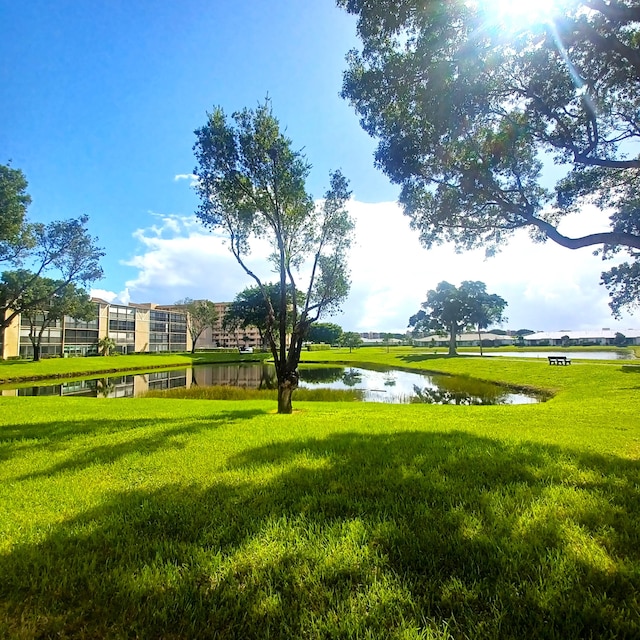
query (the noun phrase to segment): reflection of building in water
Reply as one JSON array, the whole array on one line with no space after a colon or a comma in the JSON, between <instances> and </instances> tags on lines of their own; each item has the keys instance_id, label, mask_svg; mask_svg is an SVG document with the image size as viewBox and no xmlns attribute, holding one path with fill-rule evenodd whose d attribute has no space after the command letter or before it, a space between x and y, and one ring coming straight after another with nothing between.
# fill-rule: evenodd
<instances>
[{"instance_id":1,"label":"reflection of building in water","mask_svg":"<svg viewBox=\"0 0 640 640\"><path fill-rule=\"evenodd\" d=\"M273 366L265 364L249 364L245 365L231 364L228 365L220 364L213 367L200 367L193 369L193 384L199 386L235 386L249 388L270 388L270 382L275 376L275 371Z\"/></svg>"},{"instance_id":2,"label":"reflection of building in water","mask_svg":"<svg viewBox=\"0 0 640 640\"><path fill-rule=\"evenodd\" d=\"M78 396L116 398L133 397L141 395L150 389L169 389L190 386L193 378L191 369L180 369L178 370L161 371L144 374L106 377L88 380L79 380L60 384L35 386L8 390L1 390L0 395L27 396Z\"/></svg>"},{"instance_id":3,"label":"reflection of building in water","mask_svg":"<svg viewBox=\"0 0 640 640\"><path fill-rule=\"evenodd\" d=\"M192 369L181 369L175 370L147 373L143 376L136 376L145 379L146 388L140 388L136 387L136 395L139 395L149 390L162 390L178 388L187 388L191 386L193 377Z\"/></svg>"}]
</instances>

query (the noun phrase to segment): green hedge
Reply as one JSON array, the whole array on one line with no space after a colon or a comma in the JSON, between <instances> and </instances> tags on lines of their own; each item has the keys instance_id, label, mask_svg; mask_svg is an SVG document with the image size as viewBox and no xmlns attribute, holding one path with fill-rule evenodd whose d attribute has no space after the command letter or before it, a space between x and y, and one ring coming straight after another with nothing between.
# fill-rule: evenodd
<instances>
[{"instance_id":1,"label":"green hedge","mask_svg":"<svg viewBox=\"0 0 640 640\"><path fill-rule=\"evenodd\" d=\"M307 345L307 350L310 351L318 351L329 350L332 348L331 345L324 343L319 343L315 344L311 344Z\"/></svg>"}]
</instances>

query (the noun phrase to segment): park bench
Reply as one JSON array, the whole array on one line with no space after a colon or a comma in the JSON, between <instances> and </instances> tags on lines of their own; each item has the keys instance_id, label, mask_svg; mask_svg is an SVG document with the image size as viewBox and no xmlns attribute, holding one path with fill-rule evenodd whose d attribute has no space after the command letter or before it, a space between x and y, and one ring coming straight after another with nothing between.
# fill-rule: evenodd
<instances>
[{"instance_id":1,"label":"park bench","mask_svg":"<svg viewBox=\"0 0 640 640\"><path fill-rule=\"evenodd\" d=\"M548 356L549 364L552 365L569 365L571 364L571 360L565 356Z\"/></svg>"}]
</instances>

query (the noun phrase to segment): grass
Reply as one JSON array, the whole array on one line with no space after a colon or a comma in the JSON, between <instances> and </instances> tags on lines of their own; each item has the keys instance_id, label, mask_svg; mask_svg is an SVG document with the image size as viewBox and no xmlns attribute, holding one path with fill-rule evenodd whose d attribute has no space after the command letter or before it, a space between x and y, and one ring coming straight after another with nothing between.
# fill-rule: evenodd
<instances>
[{"instance_id":1,"label":"grass","mask_svg":"<svg viewBox=\"0 0 640 640\"><path fill-rule=\"evenodd\" d=\"M274 400L227 400L39 398L0 398L0 638L122 638L640 638L640 401L640 367L627 363L576 363L568 367L549 367L544 361L434 357L403 349L308 353L309 359L357 362L447 372L555 391L551 401L537 405L480 407L307 402L294 398L294 416L276 416Z\"/></svg>"},{"instance_id":2,"label":"grass","mask_svg":"<svg viewBox=\"0 0 640 640\"><path fill-rule=\"evenodd\" d=\"M266 359L269 355L257 353L249 355L229 352L195 352L197 353L144 354L67 358L53 358L35 362L28 360L18 360L0 361L0 383L40 380L50 378L77 378L120 371L143 371L155 368L166 368L223 362L252 362Z\"/></svg>"},{"instance_id":3,"label":"grass","mask_svg":"<svg viewBox=\"0 0 640 640\"><path fill-rule=\"evenodd\" d=\"M150 398L181 399L212 400L266 400L277 401L277 389L259 389L222 385L201 387L195 386L188 388L179 388L163 390L152 390L145 393L143 397ZM345 402L362 400L362 392L358 390L348 390L317 388L319 389L299 388L295 393L296 401L329 402Z\"/></svg>"}]
</instances>

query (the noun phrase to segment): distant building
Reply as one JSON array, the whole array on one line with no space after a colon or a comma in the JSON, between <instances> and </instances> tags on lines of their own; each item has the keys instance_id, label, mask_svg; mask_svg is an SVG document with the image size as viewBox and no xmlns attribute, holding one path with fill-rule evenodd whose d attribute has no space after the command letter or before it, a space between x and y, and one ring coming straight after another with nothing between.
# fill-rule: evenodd
<instances>
[{"instance_id":1,"label":"distant building","mask_svg":"<svg viewBox=\"0 0 640 640\"><path fill-rule=\"evenodd\" d=\"M481 337L483 346L508 346L513 345L513 337L506 335L502 335L482 332ZM413 343L417 345L440 347L448 347L450 339L449 334L441 335L434 334L434 335L414 339ZM457 346L461 347L472 346L479 346L480 340L477 333L463 333L457 336L456 341Z\"/></svg>"},{"instance_id":2,"label":"distant building","mask_svg":"<svg viewBox=\"0 0 640 640\"><path fill-rule=\"evenodd\" d=\"M263 346L260 334L257 328L252 326L245 329L236 329L232 331L225 330L224 325L224 317L230 304L227 302L214 303L216 308L217 318L214 328L207 327L196 341L196 349L235 348L245 347L260 348ZM179 305L164 305L158 308L170 310L179 310L184 311L184 308Z\"/></svg>"},{"instance_id":3,"label":"distant building","mask_svg":"<svg viewBox=\"0 0 640 640\"><path fill-rule=\"evenodd\" d=\"M539 332L527 335L523 337L525 346L589 346L593 345L604 346L613 346L615 343L615 338L617 333L624 335L629 345L640 345L640 330L634 329L630 329L622 331L617 331L606 328L599 330L584 330L576 331L566 330L546 332Z\"/></svg>"}]
</instances>

